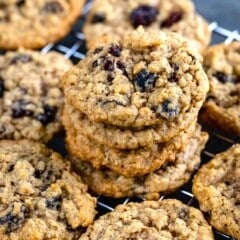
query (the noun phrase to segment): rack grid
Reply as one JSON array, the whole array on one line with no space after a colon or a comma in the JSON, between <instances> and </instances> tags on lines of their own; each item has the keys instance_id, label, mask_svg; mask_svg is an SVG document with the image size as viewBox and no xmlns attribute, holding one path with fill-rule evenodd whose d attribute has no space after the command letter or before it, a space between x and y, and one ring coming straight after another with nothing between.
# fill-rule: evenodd
<instances>
[{"instance_id":1,"label":"rack grid","mask_svg":"<svg viewBox=\"0 0 240 240\"><path fill-rule=\"evenodd\" d=\"M44 47L41 51L42 53L46 53L52 50L57 51L65 55L66 58L69 58L75 63L85 58L86 49L85 44L85 38L81 30L81 26L83 25L86 16L91 6L91 2L87 2L84 8L82 16L67 37L61 41L55 44L49 44ZM213 131L204 126L203 127L204 130L208 131L209 135L209 140L207 144L205 149L202 154L202 163L205 163L211 159L217 153L221 152L225 150L234 144L240 143L240 139L232 136L228 136L224 133L217 131ZM137 197L116 199L107 198L103 196L97 196L97 204L98 216L99 216L113 210L118 204L125 204L132 201L141 202L143 199ZM190 206L193 206L199 208L197 201L191 192L191 181L179 190L166 196L164 194L159 200L166 198L173 198L178 199ZM219 26L217 22L213 22L209 24L209 28L211 29L213 36L218 36L222 37L224 42L227 44L231 43L233 41L240 41L240 35L237 29L232 31ZM215 239L220 240L235 240L233 238L215 230L214 231ZM64 146L63 141L63 137L61 137L57 140L59 146L59 140L60 140L62 146ZM61 152L63 150L53 144L53 148Z\"/></svg>"}]
</instances>

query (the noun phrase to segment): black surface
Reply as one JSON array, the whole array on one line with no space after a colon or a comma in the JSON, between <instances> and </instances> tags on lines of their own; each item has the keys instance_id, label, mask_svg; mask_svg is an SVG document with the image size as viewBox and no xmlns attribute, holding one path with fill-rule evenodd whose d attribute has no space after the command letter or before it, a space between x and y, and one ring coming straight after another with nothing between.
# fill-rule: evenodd
<instances>
[{"instance_id":1,"label":"black surface","mask_svg":"<svg viewBox=\"0 0 240 240\"><path fill-rule=\"evenodd\" d=\"M230 30L240 30L240 1L238 0L193 0L195 3L197 11L202 15L210 22L216 21L220 26L226 28Z\"/></svg>"}]
</instances>

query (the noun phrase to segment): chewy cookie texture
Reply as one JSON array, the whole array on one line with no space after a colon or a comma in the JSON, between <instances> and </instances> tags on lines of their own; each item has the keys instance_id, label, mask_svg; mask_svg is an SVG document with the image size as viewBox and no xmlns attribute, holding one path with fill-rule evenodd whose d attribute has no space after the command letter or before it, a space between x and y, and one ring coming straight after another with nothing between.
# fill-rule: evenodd
<instances>
[{"instance_id":1,"label":"chewy cookie texture","mask_svg":"<svg viewBox=\"0 0 240 240\"><path fill-rule=\"evenodd\" d=\"M198 167L200 163L200 151L203 149L208 138L207 134L201 131L199 125L195 130L194 134L190 139L185 148L177 153L174 160L167 159L160 168L150 173L140 177L126 177L116 173L105 167L102 167L98 169L94 168L91 163L81 160L75 156L70 156L69 159L77 173L79 173L82 179L89 187L93 191L98 194L116 198L125 197L138 196L150 200L155 200L159 199L160 195L172 192L184 185L190 178L193 173Z\"/></svg>"},{"instance_id":2,"label":"chewy cookie texture","mask_svg":"<svg viewBox=\"0 0 240 240\"><path fill-rule=\"evenodd\" d=\"M169 199L168 200L158 201L148 201L140 203L129 203L126 205L120 205L113 211L101 217L93 223L80 238L79 240L105 240L114 239L118 240L141 239L146 239L157 240L161 239L168 240L176 239L187 240L213 240L214 238L210 227L199 210L183 204L177 200Z\"/></svg>"},{"instance_id":3,"label":"chewy cookie texture","mask_svg":"<svg viewBox=\"0 0 240 240\"><path fill-rule=\"evenodd\" d=\"M62 84L67 102L80 111L86 114L90 120L97 122L102 122L125 128L140 129L149 126L158 125L164 136L168 135L171 130L175 128L175 134L180 130L185 128L195 119L208 91L208 81L205 73L202 68L201 61L201 57L195 48L179 35L173 33L153 32L149 33L144 31L143 28L139 28L122 41L115 44L107 44L89 52L86 58L68 72L63 78Z\"/></svg>"},{"instance_id":4,"label":"chewy cookie texture","mask_svg":"<svg viewBox=\"0 0 240 240\"><path fill-rule=\"evenodd\" d=\"M204 105L200 115L201 119L207 124L221 129L228 133L231 133L237 136L240 136L240 42L234 42L228 45L221 44L210 47L206 52L204 58L204 63L209 80L210 84L210 91L209 91L206 103Z\"/></svg>"},{"instance_id":5,"label":"chewy cookie texture","mask_svg":"<svg viewBox=\"0 0 240 240\"><path fill-rule=\"evenodd\" d=\"M195 11L193 3L188 0L169 0L165 1L159 0L136 0L132 1L118 0L95 0L89 13L83 31L86 37L87 44L90 49L94 47L102 41L110 42L119 40L136 28L141 25L148 31L155 31L176 32L189 39L195 44L200 51L202 51L209 44L211 35L207 22L200 16Z\"/></svg>"},{"instance_id":6,"label":"chewy cookie texture","mask_svg":"<svg viewBox=\"0 0 240 240\"><path fill-rule=\"evenodd\" d=\"M57 41L67 34L80 14L85 0L12 0L1 0L0 5L0 48L7 49L16 49L20 47L29 48L40 48L48 43Z\"/></svg>"},{"instance_id":7,"label":"chewy cookie texture","mask_svg":"<svg viewBox=\"0 0 240 240\"><path fill-rule=\"evenodd\" d=\"M202 167L194 178L193 183L193 193L199 202L201 210L206 213L212 226L213 226L218 230L230 235L240 240L240 144L238 144L233 146L225 152L218 154L208 163Z\"/></svg>"},{"instance_id":8,"label":"chewy cookie texture","mask_svg":"<svg viewBox=\"0 0 240 240\"><path fill-rule=\"evenodd\" d=\"M14 141L4 140L0 142L0 235L0 240L33 240L60 239L65 240L78 239L83 231L83 227L85 227L92 223L95 215L96 199L90 196L87 192L87 187L76 174L70 171L70 166L62 159L60 155L40 144L26 140Z\"/></svg>"},{"instance_id":9,"label":"chewy cookie texture","mask_svg":"<svg viewBox=\"0 0 240 240\"><path fill-rule=\"evenodd\" d=\"M71 62L60 54L55 52L51 52L46 54L42 54L36 51L24 50L20 50L15 52L8 52L0 57L0 139L21 139L25 138L37 141L46 142L52 138L54 134L61 129L61 125L60 118L63 106L63 94L59 85L61 76L72 66Z\"/></svg>"}]
</instances>

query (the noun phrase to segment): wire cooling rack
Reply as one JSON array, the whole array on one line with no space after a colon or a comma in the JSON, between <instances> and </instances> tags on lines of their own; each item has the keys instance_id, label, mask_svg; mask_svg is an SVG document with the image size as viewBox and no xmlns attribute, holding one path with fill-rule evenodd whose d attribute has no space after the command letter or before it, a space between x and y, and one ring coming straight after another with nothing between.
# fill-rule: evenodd
<instances>
[{"instance_id":1,"label":"wire cooling rack","mask_svg":"<svg viewBox=\"0 0 240 240\"><path fill-rule=\"evenodd\" d=\"M85 20L86 15L90 9L91 3L87 2L83 11L83 16L79 20L70 33L66 38L56 44L49 44L42 49L42 53L46 53L53 50L57 51L65 55L66 58L69 58L75 63L84 58L86 53L85 40L83 33L80 31L83 24ZM210 137L205 149L202 154L202 163L206 163L217 153L221 152L225 150L231 146L236 143L240 143L240 139L232 136L228 136L224 133L207 129L207 127L203 126L204 130L208 131ZM125 204L131 201L140 202L143 200L137 197L129 198L114 199L108 198L101 196L97 196L98 201L97 208L99 216L113 210L118 204ZM209 27L213 33L214 42L217 40L223 41L227 44L233 41L240 41L240 35L237 30L231 31L220 26L219 26L217 22L213 22L209 24ZM161 196L160 200L167 198L173 198L181 200L185 204L199 208L198 204L196 200L191 192L191 181L179 190L173 193L166 196ZM49 146L61 153L65 155L63 136L59 136L52 141ZM233 238L215 230L214 231L215 239L220 240L235 240Z\"/></svg>"}]
</instances>

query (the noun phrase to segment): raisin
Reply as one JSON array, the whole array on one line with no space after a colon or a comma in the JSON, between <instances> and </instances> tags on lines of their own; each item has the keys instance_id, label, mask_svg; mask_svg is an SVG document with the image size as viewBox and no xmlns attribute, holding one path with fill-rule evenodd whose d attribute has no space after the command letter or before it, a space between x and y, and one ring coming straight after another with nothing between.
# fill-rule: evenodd
<instances>
[{"instance_id":1,"label":"raisin","mask_svg":"<svg viewBox=\"0 0 240 240\"><path fill-rule=\"evenodd\" d=\"M114 78L115 77L111 74L108 74L107 78L108 82L112 82Z\"/></svg>"},{"instance_id":2,"label":"raisin","mask_svg":"<svg viewBox=\"0 0 240 240\"><path fill-rule=\"evenodd\" d=\"M165 119L172 119L176 117L179 113L179 107L174 105L177 105L175 104L171 104L173 103L169 100L164 100L166 101L163 101L161 105L158 107L156 111L157 115Z\"/></svg>"},{"instance_id":3,"label":"raisin","mask_svg":"<svg viewBox=\"0 0 240 240\"><path fill-rule=\"evenodd\" d=\"M35 178L40 179L42 175L45 171L45 170L46 169L42 170L37 169L36 171L35 169L34 176Z\"/></svg>"},{"instance_id":4,"label":"raisin","mask_svg":"<svg viewBox=\"0 0 240 240\"><path fill-rule=\"evenodd\" d=\"M93 15L91 19L91 23L95 24L96 23L101 23L105 22L105 20L106 18L104 13L97 13Z\"/></svg>"},{"instance_id":5,"label":"raisin","mask_svg":"<svg viewBox=\"0 0 240 240\"><path fill-rule=\"evenodd\" d=\"M27 116L33 116L33 111L26 109L26 106L30 103L24 100L20 100L15 102L14 102L11 109L12 111L12 116L15 118L19 118Z\"/></svg>"},{"instance_id":6,"label":"raisin","mask_svg":"<svg viewBox=\"0 0 240 240\"><path fill-rule=\"evenodd\" d=\"M53 210L59 210L61 206L62 198L61 196L57 196L53 198L51 198L46 200L46 207Z\"/></svg>"},{"instance_id":7,"label":"raisin","mask_svg":"<svg viewBox=\"0 0 240 240\"><path fill-rule=\"evenodd\" d=\"M218 71L212 75L217 78L220 82L224 83L231 82L233 81L231 77L222 72Z\"/></svg>"},{"instance_id":8,"label":"raisin","mask_svg":"<svg viewBox=\"0 0 240 240\"><path fill-rule=\"evenodd\" d=\"M183 16L183 15L182 11L175 11L171 13L170 14L167 19L166 19L161 23L161 27L166 28L170 27L175 23L181 20Z\"/></svg>"},{"instance_id":9,"label":"raisin","mask_svg":"<svg viewBox=\"0 0 240 240\"><path fill-rule=\"evenodd\" d=\"M10 65L12 64L23 63L27 63L31 61L32 61L32 57L30 55L24 54L20 54L16 56L11 59L10 64Z\"/></svg>"},{"instance_id":10,"label":"raisin","mask_svg":"<svg viewBox=\"0 0 240 240\"><path fill-rule=\"evenodd\" d=\"M103 63L103 67L105 71L107 71L112 72L114 69L114 65L112 61L113 60L111 60L108 58L106 58Z\"/></svg>"},{"instance_id":11,"label":"raisin","mask_svg":"<svg viewBox=\"0 0 240 240\"><path fill-rule=\"evenodd\" d=\"M170 64L173 70L173 71L168 78L168 81L171 82L177 82L178 80L177 75L178 69L179 71L179 66L176 64L172 63Z\"/></svg>"},{"instance_id":12,"label":"raisin","mask_svg":"<svg viewBox=\"0 0 240 240\"><path fill-rule=\"evenodd\" d=\"M3 97L5 88L4 87L4 81L0 76L0 98L2 98Z\"/></svg>"},{"instance_id":13,"label":"raisin","mask_svg":"<svg viewBox=\"0 0 240 240\"><path fill-rule=\"evenodd\" d=\"M155 86L156 81L157 77L155 74L149 72L145 69L142 69L134 78L134 82L137 89L141 92L151 91Z\"/></svg>"},{"instance_id":14,"label":"raisin","mask_svg":"<svg viewBox=\"0 0 240 240\"><path fill-rule=\"evenodd\" d=\"M23 0L18 0L16 3L17 7L21 7L26 4L24 3L27 1Z\"/></svg>"},{"instance_id":15,"label":"raisin","mask_svg":"<svg viewBox=\"0 0 240 240\"><path fill-rule=\"evenodd\" d=\"M158 13L158 11L155 7L147 5L142 5L133 10L130 16L130 19L132 24L135 28L139 26L139 25L148 26L153 22L155 21Z\"/></svg>"},{"instance_id":16,"label":"raisin","mask_svg":"<svg viewBox=\"0 0 240 240\"><path fill-rule=\"evenodd\" d=\"M127 77L128 77L128 74L126 70L126 66L122 61L118 60L116 64L117 68L121 70L122 70L123 74Z\"/></svg>"},{"instance_id":17,"label":"raisin","mask_svg":"<svg viewBox=\"0 0 240 240\"><path fill-rule=\"evenodd\" d=\"M44 125L46 125L52 122L55 118L56 112L57 114L57 108L55 107L53 107L46 105L43 106L44 112L45 113L41 113L36 116L36 119L42 123Z\"/></svg>"},{"instance_id":18,"label":"raisin","mask_svg":"<svg viewBox=\"0 0 240 240\"><path fill-rule=\"evenodd\" d=\"M178 213L179 218L180 218L184 220L187 220L185 219L189 218L189 210L186 208L182 208Z\"/></svg>"},{"instance_id":19,"label":"raisin","mask_svg":"<svg viewBox=\"0 0 240 240\"><path fill-rule=\"evenodd\" d=\"M121 53L121 49L118 45L114 45L114 44L110 47L109 52L110 54L116 57L120 57Z\"/></svg>"},{"instance_id":20,"label":"raisin","mask_svg":"<svg viewBox=\"0 0 240 240\"><path fill-rule=\"evenodd\" d=\"M13 215L12 211L11 211L6 215L5 216L0 218L0 225L7 224L6 231L6 233L9 233L15 230L16 230L21 227L24 222L25 218L29 215L29 211L26 207L25 205L22 205L20 210L21 210L20 214L17 216Z\"/></svg>"},{"instance_id":21,"label":"raisin","mask_svg":"<svg viewBox=\"0 0 240 240\"><path fill-rule=\"evenodd\" d=\"M100 47L95 49L94 49L93 53L96 54L100 53L103 49L104 48Z\"/></svg>"},{"instance_id":22,"label":"raisin","mask_svg":"<svg viewBox=\"0 0 240 240\"><path fill-rule=\"evenodd\" d=\"M95 68L99 65L98 62L98 60L96 60L92 63L92 67Z\"/></svg>"},{"instance_id":23,"label":"raisin","mask_svg":"<svg viewBox=\"0 0 240 240\"><path fill-rule=\"evenodd\" d=\"M56 13L62 12L64 10L61 4L57 1L50 1L52 2L47 2L44 6L42 10L45 12L57 14Z\"/></svg>"}]
</instances>

